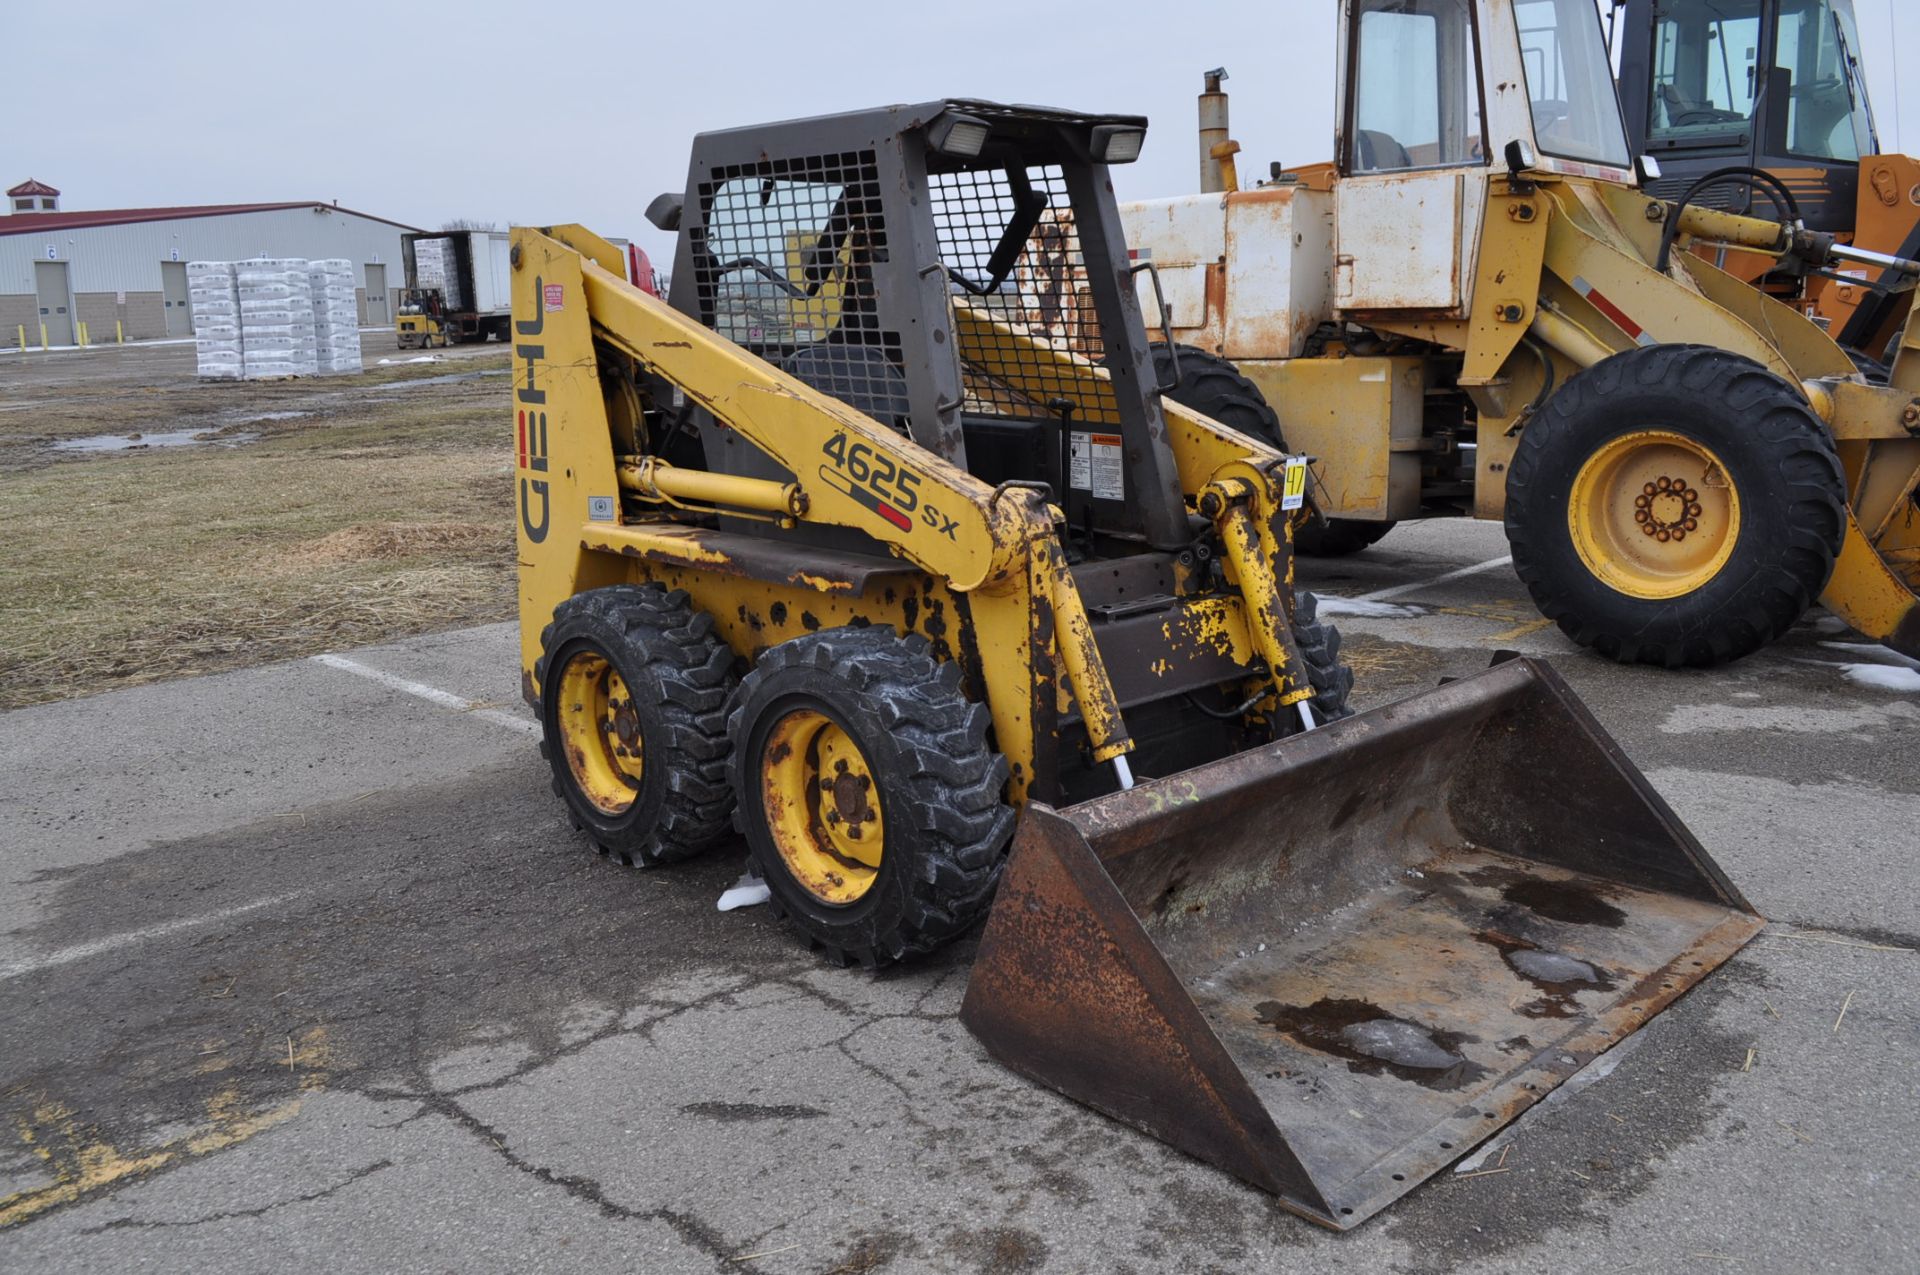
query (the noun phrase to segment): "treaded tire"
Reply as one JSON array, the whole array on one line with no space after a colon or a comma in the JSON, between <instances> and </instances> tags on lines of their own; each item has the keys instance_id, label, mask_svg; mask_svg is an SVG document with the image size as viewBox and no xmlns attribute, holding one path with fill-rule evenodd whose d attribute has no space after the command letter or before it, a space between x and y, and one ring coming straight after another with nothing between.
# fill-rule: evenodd
<instances>
[{"instance_id":1,"label":"treaded tire","mask_svg":"<svg viewBox=\"0 0 1920 1275\"><path fill-rule=\"evenodd\" d=\"M685 859L712 847L731 833L732 791L726 781L726 706L737 685L731 650L717 637L712 616L691 607L686 592L653 583L604 587L580 593L560 604L541 637L542 654L534 669L540 688L541 752L553 771L552 790L566 802L576 828L586 832L602 854L631 866L644 867ZM605 657L626 684L639 725L645 763L633 803L619 815L605 814L584 794L560 743L558 693L547 677L583 649Z\"/></svg>"},{"instance_id":2,"label":"treaded tire","mask_svg":"<svg viewBox=\"0 0 1920 1275\"><path fill-rule=\"evenodd\" d=\"M1255 384L1239 372L1231 360L1195 347L1177 343L1179 379L1167 396L1176 402L1283 451L1287 450L1278 415ZM1394 527L1395 522L1324 518L1317 514L1295 527L1293 546L1298 553L1312 557L1340 557L1361 551L1381 539ZM1172 373L1172 356L1164 342L1149 347L1157 383L1165 383Z\"/></svg>"},{"instance_id":3,"label":"treaded tire","mask_svg":"<svg viewBox=\"0 0 1920 1275\"><path fill-rule=\"evenodd\" d=\"M1352 716L1353 710L1348 703L1354 680L1353 669L1340 660L1341 636L1335 625L1318 619L1318 600L1309 590L1296 589L1291 628L1296 647L1307 669L1309 681L1315 692L1311 705L1318 721L1325 722ZM1301 729L1296 714L1287 710L1294 719L1280 734L1289 736Z\"/></svg>"},{"instance_id":4,"label":"treaded tire","mask_svg":"<svg viewBox=\"0 0 1920 1275\"><path fill-rule=\"evenodd\" d=\"M1008 764L987 745L988 710L964 698L959 666L934 660L927 639L876 627L847 627L797 637L765 651L740 686L729 720L737 826L746 837L754 867L769 887L771 909L835 962L876 966L931 951L964 933L986 913L1001 875L1016 814L1005 800ZM885 830L880 867L866 892L845 905L825 902L794 879L775 843L760 789L768 737L780 720L798 708L823 713L855 741L872 772Z\"/></svg>"},{"instance_id":5,"label":"treaded tire","mask_svg":"<svg viewBox=\"0 0 1920 1275\"><path fill-rule=\"evenodd\" d=\"M1827 431L1793 387L1756 362L1713 347L1665 343L1619 353L1570 378L1522 433L1508 475L1505 524L1517 572L1540 610L1572 640L1621 663L1706 667L1741 657L1785 634L1824 588L1842 543L1846 524L1846 485L1835 447ZM1719 456L1743 513L1731 555L1715 575L1690 593L1667 599L1638 598L1614 589L1590 570L1573 544L1568 507L1576 476L1587 459L1616 437L1654 427L1694 440Z\"/></svg>"}]
</instances>

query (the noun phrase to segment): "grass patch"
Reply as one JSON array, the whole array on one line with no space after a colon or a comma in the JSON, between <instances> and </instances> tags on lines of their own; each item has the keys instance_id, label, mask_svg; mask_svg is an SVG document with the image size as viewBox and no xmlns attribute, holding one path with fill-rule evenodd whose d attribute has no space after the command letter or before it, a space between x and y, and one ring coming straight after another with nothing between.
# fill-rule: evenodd
<instances>
[{"instance_id":1,"label":"grass patch","mask_svg":"<svg viewBox=\"0 0 1920 1275\"><path fill-rule=\"evenodd\" d=\"M488 377L382 393L343 377L264 385L185 386L142 395L135 387L60 395L57 412L34 411L31 425L0 416L0 459L32 453L36 463L0 468L0 505L7 513L12 544L0 564L0 707L14 707L164 678L229 669L434 630L512 618L514 602L511 458L505 377ZM221 403L221 413L307 412L302 417L245 424L260 440L234 448L198 447L48 460L43 439L77 434L189 428L209 389L268 392ZM388 383L401 373L444 374L447 363L379 369ZM506 366L505 352L457 364L460 372Z\"/></svg>"}]
</instances>

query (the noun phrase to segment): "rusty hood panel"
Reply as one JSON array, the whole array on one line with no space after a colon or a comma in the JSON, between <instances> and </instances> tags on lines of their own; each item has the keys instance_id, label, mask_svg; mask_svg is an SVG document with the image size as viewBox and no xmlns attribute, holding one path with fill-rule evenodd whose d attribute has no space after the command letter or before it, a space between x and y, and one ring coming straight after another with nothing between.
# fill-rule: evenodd
<instances>
[{"instance_id":1,"label":"rusty hood panel","mask_svg":"<svg viewBox=\"0 0 1920 1275\"><path fill-rule=\"evenodd\" d=\"M1284 742L1059 811L1036 805L1025 812L964 1002L962 1020L1003 1064L1269 1190L1302 1216L1339 1229L1356 1225L1465 1153L1683 993L1757 933L1763 922L1559 678L1543 664L1520 660Z\"/></svg>"}]
</instances>

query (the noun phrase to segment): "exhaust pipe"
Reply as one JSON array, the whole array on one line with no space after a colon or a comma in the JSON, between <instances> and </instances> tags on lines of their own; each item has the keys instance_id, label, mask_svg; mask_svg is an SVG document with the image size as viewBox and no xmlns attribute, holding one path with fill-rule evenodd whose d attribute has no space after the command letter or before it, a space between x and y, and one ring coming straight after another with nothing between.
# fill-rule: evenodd
<instances>
[{"instance_id":1,"label":"exhaust pipe","mask_svg":"<svg viewBox=\"0 0 1920 1275\"><path fill-rule=\"evenodd\" d=\"M1204 72L1205 88L1198 98L1199 181L1201 193L1221 193L1229 190L1220 159L1215 154L1215 148L1223 146L1230 141L1228 94L1222 89L1222 82L1229 77L1224 66Z\"/></svg>"}]
</instances>

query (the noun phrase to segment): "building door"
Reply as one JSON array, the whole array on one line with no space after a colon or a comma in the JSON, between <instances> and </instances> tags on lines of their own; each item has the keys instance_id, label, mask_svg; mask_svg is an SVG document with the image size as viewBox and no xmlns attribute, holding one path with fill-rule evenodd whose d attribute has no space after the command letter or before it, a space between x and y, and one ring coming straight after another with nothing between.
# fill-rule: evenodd
<instances>
[{"instance_id":1,"label":"building door","mask_svg":"<svg viewBox=\"0 0 1920 1275\"><path fill-rule=\"evenodd\" d=\"M381 264L366 264L365 272L366 317L369 326L386 326L392 322L389 307L389 296L385 280L385 267Z\"/></svg>"},{"instance_id":2,"label":"building door","mask_svg":"<svg viewBox=\"0 0 1920 1275\"><path fill-rule=\"evenodd\" d=\"M44 326L47 342L53 345L68 346L75 344L75 331L70 306L70 295L67 263L56 261L36 261L35 276L39 322Z\"/></svg>"},{"instance_id":3,"label":"building door","mask_svg":"<svg viewBox=\"0 0 1920 1275\"><path fill-rule=\"evenodd\" d=\"M165 317L165 335L170 338L191 336L193 331L190 312L186 267L184 262L165 261L161 263Z\"/></svg>"}]
</instances>

